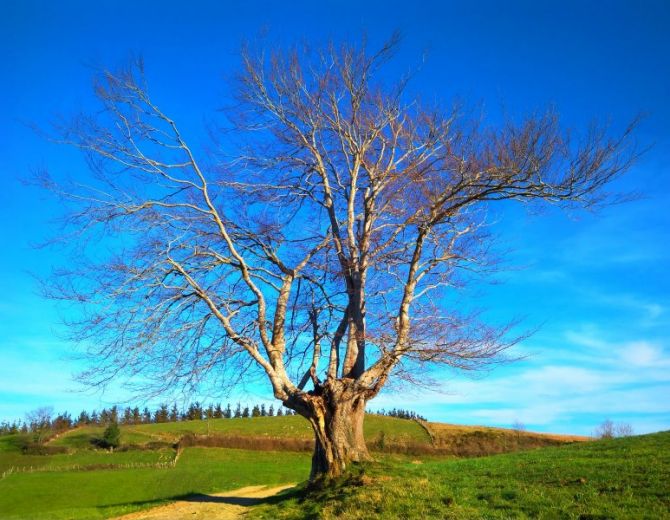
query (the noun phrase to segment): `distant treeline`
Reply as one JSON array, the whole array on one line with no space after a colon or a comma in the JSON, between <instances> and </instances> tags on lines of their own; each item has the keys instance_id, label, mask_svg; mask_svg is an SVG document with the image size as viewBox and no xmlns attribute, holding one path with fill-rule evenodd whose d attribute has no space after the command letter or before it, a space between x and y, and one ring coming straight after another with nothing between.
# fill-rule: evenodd
<instances>
[{"instance_id":1,"label":"distant treeline","mask_svg":"<svg viewBox=\"0 0 670 520\"><path fill-rule=\"evenodd\" d=\"M376 411L368 411L367 413L392 417L403 419L413 420L428 421L425 417L420 415L413 411L401 409L394 408L390 410L383 409Z\"/></svg>"},{"instance_id":2,"label":"distant treeline","mask_svg":"<svg viewBox=\"0 0 670 520\"><path fill-rule=\"evenodd\" d=\"M263 404L243 407L239 402L233 409L229 403L224 407L219 403L205 406L195 401L184 410L180 410L176 405L161 404L154 411L145 406L142 410L138 406L121 408L117 406L91 412L83 411L74 419L67 411L54 417L49 408L42 408L28 414L26 421L0 422L0 435L22 433L35 433L48 432L53 435L82 425L108 425L114 423L130 425L174 422L196 420L283 416L296 415L295 411L283 407ZM388 411L384 409L368 413L406 419L427 420L413 411L394 408Z\"/></svg>"}]
</instances>

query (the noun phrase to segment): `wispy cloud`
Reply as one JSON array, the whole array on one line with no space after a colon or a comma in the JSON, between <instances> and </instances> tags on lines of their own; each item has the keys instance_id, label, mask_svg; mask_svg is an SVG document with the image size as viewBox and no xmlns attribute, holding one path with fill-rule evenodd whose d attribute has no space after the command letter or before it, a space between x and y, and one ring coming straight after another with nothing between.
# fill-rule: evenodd
<instances>
[{"instance_id":1,"label":"wispy cloud","mask_svg":"<svg viewBox=\"0 0 670 520\"><path fill-rule=\"evenodd\" d=\"M423 392L402 400L405 404L423 409L431 419L455 422L509 425L515 420L521 420L532 428L546 431L564 427L568 432L590 434L598 423L608 417L630 422L638 432L670 427L670 357L664 345L642 339L618 342L609 340L593 326L577 331L566 331L562 338L562 356L556 356L552 348L536 346L537 356L527 361L501 369L490 376L479 380L455 379L434 392ZM380 406L394 406L391 396L382 398Z\"/></svg>"}]
</instances>

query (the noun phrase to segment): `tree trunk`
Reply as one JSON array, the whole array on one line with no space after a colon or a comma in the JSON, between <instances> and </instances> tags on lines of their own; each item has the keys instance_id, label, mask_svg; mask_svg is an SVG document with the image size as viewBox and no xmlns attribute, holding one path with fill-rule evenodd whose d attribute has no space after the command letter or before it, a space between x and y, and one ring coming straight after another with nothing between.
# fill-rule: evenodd
<instances>
[{"instance_id":1,"label":"tree trunk","mask_svg":"<svg viewBox=\"0 0 670 520\"><path fill-rule=\"evenodd\" d=\"M365 409L365 400L361 395L340 387L341 383L333 381L321 386L314 391L300 396L299 403L286 403L308 419L315 433L315 445L312 461L310 480L314 481L341 476L350 463L370 460L363 433Z\"/></svg>"}]
</instances>

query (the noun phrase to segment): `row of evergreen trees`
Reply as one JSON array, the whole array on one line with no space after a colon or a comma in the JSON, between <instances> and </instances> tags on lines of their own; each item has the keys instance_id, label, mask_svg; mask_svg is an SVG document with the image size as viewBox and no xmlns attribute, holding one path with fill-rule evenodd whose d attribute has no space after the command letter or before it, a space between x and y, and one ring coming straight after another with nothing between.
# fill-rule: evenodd
<instances>
[{"instance_id":1,"label":"row of evergreen trees","mask_svg":"<svg viewBox=\"0 0 670 520\"><path fill-rule=\"evenodd\" d=\"M112 423L125 424L143 424L228 418L243 418L272 416L295 415L294 411L280 407L275 408L271 403L268 407L264 404L249 406L242 406L239 402L234 409L229 403L224 408L220 403L203 406L198 401L189 405L185 410L180 410L175 403L170 407L166 404L162 404L154 410L145 407L141 410L138 406L121 408L117 406L89 412L85 410L80 413L78 417L74 418L67 412L52 418L44 413L37 421L28 414L26 421L0 422L0 435L5 434L25 433L48 430L56 433L84 425L107 425Z\"/></svg>"},{"instance_id":2,"label":"row of evergreen trees","mask_svg":"<svg viewBox=\"0 0 670 520\"><path fill-rule=\"evenodd\" d=\"M387 411L383 409L369 413L403 419L427 421L427 420L424 416L420 415L413 411L395 408Z\"/></svg>"},{"instance_id":3,"label":"row of evergreen trees","mask_svg":"<svg viewBox=\"0 0 670 520\"><path fill-rule=\"evenodd\" d=\"M205 406L195 401L184 410L180 410L176 405L161 404L158 408L151 410L147 407L141 409L137 406L121 408L117 406L92 412L82 411L74 420L69 413L63 413L52 418L48 413L34 414L28 414L26 421L0 422L0 435L6 434L47 432L54 434L82 425L139 424L161 423L196 420L283 416L288 415L296 415L294 411L283 407L263 404L250 406L243 406L239 403L233 408L229 403L224 407L219 403ZM404 419L426 419L412 411L394 408L387 411L383 409L372 413Z\"/></svg>"}]
</instances>

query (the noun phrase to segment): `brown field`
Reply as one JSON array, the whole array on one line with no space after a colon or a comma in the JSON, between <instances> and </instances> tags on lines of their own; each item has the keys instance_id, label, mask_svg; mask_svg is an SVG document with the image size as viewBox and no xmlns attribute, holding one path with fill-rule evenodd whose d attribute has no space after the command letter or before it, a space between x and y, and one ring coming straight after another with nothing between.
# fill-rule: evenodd
<instances>
[{"instance_id":1,"label":"brown field","mask_svg":"<svg viewBox=\"0 0 670 520\"><path fill-rule=\"evenodd\" d=\"M420 422L431 437L433 450L441 454L450 454L458 456L478 456L550 446L555 446L568 443L589 441L589 437L573 435L549 434L502 428L479 426L472 426L427 422Z\"/></svg>"},{"instance_id":2,"label":"brown field","mask_svg":"<svg viewBox=\"0 0 670 520\"><path fill-rule=\"evenodd\" d=\"M526 431L519 431L509 428L490 427L478 425L461 425L432 422L428 422L427 424L430 429L434 431L437 435L446 437L459 435L476 431L496 431L509 434L512 433L516 435L518 433L525 436L535 436L565 442L576 442L592 440L591 437L585 436L566 434L545 433Z\"/></svg>"}]
</instances>

